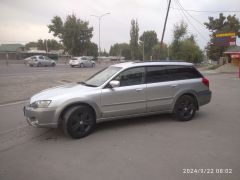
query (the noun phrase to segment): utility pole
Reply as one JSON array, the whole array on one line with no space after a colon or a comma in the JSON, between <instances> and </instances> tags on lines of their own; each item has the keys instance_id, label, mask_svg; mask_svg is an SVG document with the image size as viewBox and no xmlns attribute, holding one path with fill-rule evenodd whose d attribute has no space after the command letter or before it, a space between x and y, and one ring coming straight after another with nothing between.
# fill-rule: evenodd
<instances>
[{"instance_id":1,"label":"utility pole","mask_svg":"<svg viewBox=\"0 0 240 180\"><path fill-rule=\"evenodd\" d=\"M101 38L100 37L101 33L100 35L101 31L100 29L101 25L101 20L103 16L110 14L111 13L104 13L104 14L97 16L99 15L90 15L97 18L98 20L99 31L99 35L98 50L98 56L102 55L101 54Z\"/></svg>"},{"instance_id":2,"label":"utility pole","mask_svg":"<svg viewBox=\"0 0 240 180\"><path fill-rule=\"evenodd\" d=\"M163 44L163 41L165 32L167 21L169 12L171 1L172 0L169 0L168 5L167 11L164 24L163 31L161 39L160 48L160 55L161 53L162 48Z\"/></svg>"},{"instance_id":3,"label":"utility pole","mask_svg":"<svg viewBox=\"0 0 240 180\"><path fill-rule=\"evenodd\" d=\"M142 42L143 48L143 61L146 61L144 60L145 58L145 54L144 50L145 52L144 47L144 41Z\"/></svg>"}]
</instances>

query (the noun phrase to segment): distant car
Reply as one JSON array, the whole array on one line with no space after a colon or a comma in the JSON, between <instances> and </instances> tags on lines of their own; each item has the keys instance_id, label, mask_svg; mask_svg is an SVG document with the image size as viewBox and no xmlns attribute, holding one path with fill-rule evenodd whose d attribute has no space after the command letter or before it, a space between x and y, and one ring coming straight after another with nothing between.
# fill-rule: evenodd
<instances>
[{"instance_id":1,"label":"distant car","mask_svg":"<svg viewBox=\"0 0 240 180\"><path fill-rule=\"evenodd\" d=\"M36 56L32 56L28 58L27 57L24 61L24 63L29 65L31 67L37 67L46 66L50 66L54 67L56 64L56 62L48 57L47 56L37 55Z\"/></svg>"},{"instance_id":2,"label":"distant car","mask_svg":"<svg viewBox=\"0 0 240 180\"><path fill-rule=\"evenodd\" d=\"M95 67L95 63L90 57L82 56L80 57L74 57L70 59L69 64L71 67L79 67L83 68L86 67Z\"/></svg>"}]
</instances>

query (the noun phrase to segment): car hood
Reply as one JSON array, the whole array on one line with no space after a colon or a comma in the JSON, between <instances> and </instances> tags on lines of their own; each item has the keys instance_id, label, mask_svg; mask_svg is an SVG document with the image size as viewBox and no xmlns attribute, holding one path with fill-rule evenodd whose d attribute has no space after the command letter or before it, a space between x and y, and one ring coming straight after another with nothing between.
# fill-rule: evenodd
<instances>
[{"instance_id":1,"label":"car hood","mask_svg":"<svg viewBox=\"0 0 240 180\"><path fill-rule=\"evenodd\" d=\"M55 87L53 88L47 89L42 91L37 94L34 95L31 99L30 103L40 100L52 100L60 96L70 96L75 94L79 95L83 95L88 92L93 90L97 88L93 87L91 87L82 85L77 83L71 83L64 85Z\"/></svg>"}]
</instances>

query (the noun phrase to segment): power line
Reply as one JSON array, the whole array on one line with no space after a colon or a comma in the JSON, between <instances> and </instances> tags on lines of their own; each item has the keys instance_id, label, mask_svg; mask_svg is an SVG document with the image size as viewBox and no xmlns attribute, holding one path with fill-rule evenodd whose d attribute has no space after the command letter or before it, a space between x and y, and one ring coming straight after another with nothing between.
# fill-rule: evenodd
<instances>
[{"instance_id":1,"label":"power line","mask_svg":"<svg viewBox=\"0 0 240 180\"><path fill-rule=\"evenodd\" d=\"M182 13L188 22L195 30L200 36L201 38L208 42L208 41L198 30L191 22L185 13L184 10L181 5L179 1L177 0L175 0L175 3L179 6Z\"/></svg>"},{"instance_id":2,"label":"power line","mask_svg":"<svg viewBox=\"0 0 240 180\"><path fill-rule=\"evenodd\" d=\"M184 7L183 9L183 7L179 1L178 2L178 3L182 10L186 11L185 12L186 13L193 19L197 22L202 26L205 28L204 24L194 17L187 11L186 10Z\"/></svg>"},{"instance_id":3,"label":"power line","mask_svg":"<svg viewBox=\"0 0 240 180\"><path fill-rule=\"evenodd\" d=\"M240 10L219 10L215 11L209 10L199 10L189 9L185 9L185 11L199 12L204 13L222 13L220 12L224 13L225 12L236 13L240 12ZM170 7L171 9L182 10L180 8Z\"/></svg>"}]
</instances>

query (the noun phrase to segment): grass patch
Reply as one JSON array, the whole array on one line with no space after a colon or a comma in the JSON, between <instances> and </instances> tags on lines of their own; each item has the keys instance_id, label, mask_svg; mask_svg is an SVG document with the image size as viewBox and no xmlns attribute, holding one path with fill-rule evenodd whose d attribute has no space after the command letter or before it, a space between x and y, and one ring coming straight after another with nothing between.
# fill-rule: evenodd
<instances>
[{"instance_id":1,"label":"grass patch","mask_svg":"<svg viewBox=\"0 0 240 180\"><path fill-rule=\"evenodd\" d=\"M210 70L214 70L220 67L222 65L211 65L211 66L207 68Z\"/></svg>"}]
</instances>

